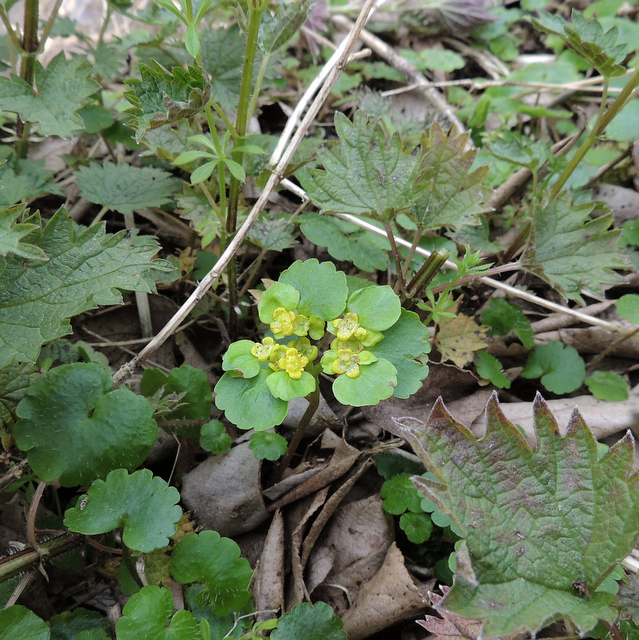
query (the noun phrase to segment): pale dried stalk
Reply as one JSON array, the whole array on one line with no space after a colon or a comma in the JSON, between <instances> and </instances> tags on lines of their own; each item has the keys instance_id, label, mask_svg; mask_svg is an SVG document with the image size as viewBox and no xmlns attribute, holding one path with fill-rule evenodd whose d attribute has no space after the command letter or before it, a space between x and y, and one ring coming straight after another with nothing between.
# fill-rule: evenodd
<instances>
[{"instance_id":1,"label":"pale dried stalk","mask_svg":"<svg viewBox=\"0 0 639 640\"><path fill-rule=\"evenodd\" d=\"M281 180L284 172L293 155L345 66L351 54L353 48L377 0L366 0L355 24L344 41L341 55L328 75L324 84L314 100L291 141L286 148L257 201L247 217L212 270L206 275L188 299L150 343L136 356L117 371L113 378L113 385L115 389L132 375L140 364L156 351L184 320L227 266L243 242L253 224L266 204L270 195Z\"/></svg>"}]
</instances>

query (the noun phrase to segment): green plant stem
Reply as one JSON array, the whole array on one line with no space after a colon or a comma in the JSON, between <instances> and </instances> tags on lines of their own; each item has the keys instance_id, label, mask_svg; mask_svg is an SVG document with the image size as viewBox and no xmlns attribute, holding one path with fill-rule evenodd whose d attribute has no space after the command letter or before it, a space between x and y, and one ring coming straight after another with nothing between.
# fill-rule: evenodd
<instances>
[{"instance_id":1,"label":"green plant stem","mask_svg":"<svg viewBox=\"0 0 639 640\"><path fill-rule=\"evenodd\" d=\"M528 222L520 231L515 239L502 257L502 261L506 263L510 262L524 245L529 237L532 227L531 222ZM534 207L534 200L533 205Z\"/></svg>"},{"instance_id":2,"label":"green plant stem","mask_svg":"<svg viewBox=\"0 0 639 640\"><path fill-rule=\"evenodd\" d=\"M448 251L442 251L434 250L426 260L420 269L407 286L407 295L413 298L425 287L430 283L448 259L450 255Z\"/></svg>"},{"instance_id":3,"label":"green plant stem","mask_svg":"<svg viewBox=\"0 0 639 640\"><path fill-rule=\"evenodd\" d=\"M269 483L269 487L280 481L284 473L297 449L312 418L319 406L320 399L319 384L317 381L315 390L307 397L309 401L309 405L301 419L296 431L288 446L287 451L280 461L271 481Z\"/></svg>"},{"instance_id":4,"label":"green plant stem","mask_svg":"<svg viewBox=\"0 0 639 640\"><path fill-rule=\"evenodd\" d=\"M3 24L11 42L16 50L19 52L23 51L22 47L22 43L10 23L9 18L3 6L0 4L0 19Z\"/></svg>"},{"instance_id":5,"label":"green plant stem","mask_svg":"<svg viewBox=\"0 0 639 640\"><path fill-rule=\"evenodd\" d=\"M40 549L35 535L35 521L38 507L47 483L41 480L38 485L35 491L27 514L26 531L27 542L31 547L37 551Z\"/></svg>"},{"instance_id":6,"label":"green plant stem","mask_svg":"<svg viewBox=\"0 0 639 640\"><path fill-rule=\"evenodd\" d=\"M42 50L48 38L53 27L63 0L57 0L52 10L41 36L39 45Z\"/></svg>"},{"instance_id":7,"label":"green plant stem","mask_svg":"<svg viewBox=\"0 0 639 640\"><path fill-rule=\"evenodd\" d=\"M132 559L130 550L123 542L121 543L122 549L122 557L124 561L125 565L129 572L132 578L140 588L143 588L144 586L140 577L138 574Z\"/></svg>"},{"instance_id":8,"label":"green plant stem","mask_svg":"<svg viewBox=\"0 0 639 640\"><path fill-rule=\"evenodd\" d=\"M414 237L406 259L405 258L404 266L402 272L405 279L409 269L416 251L418 245L423 235L424 231L423 227L419 226L416 232Z\"/></svg>"},{"instance_id":9,"label":"green plant stem","mask_svg":"<svg viewBox=\"0 0 639 640\"><path fill-rule=\"evenodd\" d=\"M98 37L98 48L103 42L105 33L107 29L111 19L113 11L111 4L107 3L107 10L106 15L100 30Z\"/></svg>"},{"instance_id":10,"label":"green plant stem","mask_svg":"<svg viewBox=\"0 0 639 640\"><path fill-rule=\"evenodd\" d=\"M637 86L639 86L639 64L623 89L607 110L605 110L609 81L608 77L604 79L604 91L602 97L602 102L600 111L595 124L591 129L584 141L570 160L553 186L551 193L551 200L556 197L595 141L603 132L607 126L619 113L623 108Z\"/></svg>"},{"instance_id":11,"label":"green plant stem","mask_svg":"<svg viewBox=\"0 0 639 640\"><path fill-rule=\"evenodd\" d=\"M253 90L248 111L247 121L249 122L253 115L257 106L257 102L268 64L270 56L265 54L262 60L260 66Z\"/></svg>"},{"instance_id":12,"label":"green plant stem","mask_svg":"<svg viewBox=\"0 0 639 640\"><path fill-rule=\"evenodd\" d=\"M391 248L396 268L399 287L402 293L406 293L406 284L403 273L401 261L401 256L399 252L391 225L387 222L384 222L384 226Z\"/></svg>"}]
</instances>

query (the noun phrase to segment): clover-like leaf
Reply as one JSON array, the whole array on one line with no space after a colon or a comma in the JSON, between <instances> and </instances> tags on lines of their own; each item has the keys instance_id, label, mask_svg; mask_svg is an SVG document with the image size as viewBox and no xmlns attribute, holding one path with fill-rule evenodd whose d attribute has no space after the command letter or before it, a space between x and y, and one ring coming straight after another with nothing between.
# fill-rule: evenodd
<instances>
[{"instance_id":1,"label":"clover-like leaf","mask_svg":"<svg viewBox=\"0 0 639 640\"><path fill-rule=\"evenodd\" d=\"M491 327L490 335L496 334L501 335L506 335L509 331L513 330L523 345L530 349L534 348L534 333L530 321L519 307L505 300L492 297L490 300L490 306L482 312L482 322Z\"/></svg>"},{"instance_id":2,"label":"clover-like leaf","mask_svg":"<svg viewBox=\"0 0 639 640\"><path fill-rule=\"evenodd\" d=\"M170 201L170 197L174 194L183 182L173 177L168 173L158 169L146 167L142 168L132 166L126 163L114 164L110 162L94 163L88 167L81 167L76 174L76 182L86 200L102 205L126 215L132 213L134 209L144 209L148 207L160 207Z\"/></svg>"},{"instance_id":3,"label":"clover-like leaf","mask_svg":"<svg viewBox=\"0 0 639 640\"><path fill-rule=\"evenodd\" d=\"M280 275L279 282L289 285L299 292L299 302L297 308L300 314L308 316L317 316L325 320L333 320L342 313L344 309L348 292L345 274L341 271L337 271L335 265L330 262L319 263L315 258L303 261L296 261Z\"/></svg>"},{"instance_id":4,"label":"clover-like leaf","mask_svg":"<svg viewBox=\"0 0 639 640\"><path fill-rule=\"evenodd\" d=\"M541 378L541 382L545 388L554 393L560 394L569 393L580 387L585 377L585 363L574 348L569 346L565 347L560 341L552 341L545 345L538 345L529 356L525 366L521 373L523 378Z\"/></svg>"},{"instance_id":5,"label":"clover-like leaf","mask_svg":"<svg viewBox=\"0 0 639 640\"><path fill-rule=\"evenodd\" d=\"M333 383L332 389L337 400L344 405L359 407L376 405L382 400L391 397L397 384L397 371L391 363L383 359L378 359L373 362L360 367L359 374L356 378L351 378L344 374L339 375Z\"/></svg>"},{"instance_id":6,"label":"clover-like leaf","mask_svg":"<svg viewBox=\"0 0 639 640\"><path fill-rule=\"evenodd\" d=\"M199 66L194 65L187 68L175 67L170 71L155 61L152 61L151 66L139 63L140 79L128 79L127 84L132 88L124 94L127 99L133 106L128 110L132 117L132 124L136 130L136 140L138 144L147 130L185 118L195 117L204 107L211 97L211 84Z\"/></svg>"},{"instance_id":7,"label":"clover-like leaf","mask_svg":"<svg viewBox=\"0 0 639 640\"><path fill-rule=\"evenodd\" d=\"M423 513L421 506L422 496L418 491L412 482L410 474L406 473L402 473L389 478L382 486L380 495L383 499L382 505L384 510L389 513L395 515L401 515L406 511L410 511L416 513Z\"/></svg>"},{"instance_id":8,"label":"clover-like leaf","mask_svg":"<svg viewBox=\"0 0 639 640\"><path fill-rule=\"evenodd\" d=\"M100 305L118 304L122 299L119 289L151 292L155 290L151 267L166 270L164 261L150 262L157 251L156 239L148 236L138 236L136 231L129 235L123 230L116 234L106 234L103 223L87 228L75 225L63 207L47 223L45 229L33 231L29 236L30 243L42 249L50 260L26 262L14 253L0 259L0 271L3 275L3 286L0 290L0 368L15 359L22 361L36 361L42 344L71 332L68 318Z\"/></svg>"},{"instance_id":9,"label":"clover-like leaf","mask_svg":"<svg viewBox=\"0 0 639 640\"><path fill-rule=\"evenodd\" d=\"M335 114L335 125L340 141L330 148L319 151L319 157L324 169L303 169L297 172L297 176L313 202L324 213L340 212L367 216L377 220L390 221L399 213L407 211L424 190L423 185L417 185L420 158L403 145L397 133L388 139L380 125L373 121L368 121L364 113L358 111L352 124L342 113Z\"/></svg>"},{"instance_id":10,"label":"clover-like leaf","mask_svg":"<svg viewBox=\"0 0 639 640\"><path fill-rule=\"evenodd\" d=\"M42 480L50 482L59 476L62 486L86 485L97 478L102 478L118 467L135 468L145 459L157 437L157 426L152 417L152 409L146 399L122 388L112 391L112 378L101 365L78 363L55 368L34 382L15 410L20 419L14 426L14 435L19 448L29 452L29 464Z\"/></svg>"},{"instance_id":11,"label":"clover-like leaf","mask_svg":"<svg viewBox=\"0 0 639 640\"><path fill-rule=\"evenodd\" d=\"M9 209L0 210L0 256L5 256L12 253L23 258L29 258L37 260L46 260L47 258L41 248L30 244L23 239L39 226L27 221L16 223L16 221L21 215L23 211L23 207L14 207Z\"/></svg>"},{"instance_id":12,"label":"clover-like leaf","mask_svg":"<svg viewBox=\"0 0 639 640\"><path fill-rule=\"evenodd\" d=\"M140 640L144 638L148 640L201 640L199 626L192 613L183 609L173 613L174 609L173 597L170 590L153 585L144 587L127 601L122 611L123 615L117 622L116 627L117 640Z\"/></svg>"},{"instance_id":13,"label":"clover-like leaf","mask_svg":"<svg viewBox=\"0 0 639 640\"><path fill-rule=\"evenodd\" d=\"M266 383L268 376L273 373L270 369L261 369L259 375L247 379L228 372L221 377L214 390L216 394L215 403L218 408L224 410L228 420L242 429L248 429L265 430L281 424L286 416L289 403L274 397Z\"/></svg>"},{"instance_id":14,"label":"clover-like leaf","mask_svg":"<svg viewBox=\"0 0 639 640\"><path fill-rule=\"evenodd\" d=\"M285 454L288 444L285 438L279 434L263 431L254 433L250 437L250 443L249 447L253 452L257 459L266 459L272 461L277 460Z\"/></svg>"},{"instance_id":15,"label":"clover-like leaf","mask_svg":"<svg viewBox=\"0 0 639 640\"><path fill-rule=\"evenodd\" d=\"M147 553L165 547L169 542L168 538L177 532L177 523L182 516L182 510L177 504L180 498L178 491L161 478L153 475L149 469L142 469L129 475L125 469L117 469L108 474L106 480L97 480L93 482L86 495L81 498L77 507L67 510L64 522L69 530L89 535L106 533L120 527L123 531L123 542L131 549Z\"/></svg>"},{"instance_id":16,"label":"clover-like leaf","mask_svg":"<svg viewBox=\"0 0 639 640\"><path fill-rule=\"evenodd\" d=\"M22 605L14 605L8 608L0 610L0 638L8 640L49 640L50 636L50 631L48 625L34 613Z\"/></svg>"},{"instance_id":17,"label":"clover-like leaf","mask_svg":"<svg viewBox=\"0 0 639 640\"><path fill-rule=\"evenodd\" d=\"M70 139L75 131L83 128L83 121L77 112L90 101L90 96L100 89L100 85L88 77L92 71L92 67L83 56L75 56L68 60L62 51L49 63L46 69L37 60L35 72L36 88L32 86L24 80L12 74L10 78L0 77L0 109L19 114L24 122L38 123L39 133L43 136L55 135Z\"/></svg>"},{"instance_id":18,"label":"clover-like leaf","mask_svg":"<svg viewBox=\"0 0 639 640\"><path fill-rule=\"evenodd\" d=\"M430 538L433 530L433 522L429 514L425 513L415 513L409 512L403 514L400 518L399 523L400 527L406 535L409 541L415 544L422 544Z\"/></svg>"},{"instance_id":19,"label":"clover-like leaf","mask_svg":"<svg viewBox=\"0 0 639 640\"><path fill-rule=\"evenodd\" d=\"M457 552L457 572L453 587L437 608L467 618L484 621L481 637L510 635L525 631L532 633L558 619L569 618L583 635L601 619L613 621L617 614L610 605L615 596L595 590L635 544L639 530L639 475L633 471L634 443L630 432L598 461L597 442L576 409L571 417L565 437L561 435L545 401L538 395L534 405L536 448L532 448L518 429L503 416L495 393L487 406L487 432L480 440L468 429L455 421L438 400L426 424L410 417L398 419L390 430L407 439L429 470L437 476L436 481L414 476L415 484L453 518L465 539Z\"/></svg>"},{"instance_id":20,"label":"clover-like leaf","mask_svg":"<svg viewBox=\"0 0 639 640\"><path fill-rule=\"evenodd\" d=\"M251 567L246 559L240 557L240 547L230 538L222 538L216 531L204 531L199 534L187 535L174 549L171 556L171 572L174 578L182 584L202 581L206 589L205 594L215 614L221 616L227 616L231 610L240 610L250 599L251 593L248 588L252 575Z\"/></svg>"},{"instance_id":21,"label":"clover-like leaf","mask_svg":"<svg viewBox=\"0 0 639 640\"><path fill-rule=\"evenodd\" d=\"M626 56L627 48L626 44L616 44L618 35L618 29L614 27L604 33L602 26L595 18L587 22L585 18L579 11L572 9L572 25L557 13L551 14L545 11L539 11L539 18L532 17L531 21L537 29L546 33L558 36L563 40L565 44L583 58L603 76L611 77L623 75L626 70L621 63Z\"/></svg>"},{"instance_id":22,"label":"clover-like leaf","mask_svg":"<svg viewBox=\"0 0 639 640\"><path fill-rule=\"evenodd\" d=\"M566 191L559 194L554 200L541 206L537 205L533 217L530 243L520 259L520 264L523 269L532 273L551 285L564 297L582 303L581 288L588 288L600 293L602 284L619 284L625 280L612 269L627 269L629 265L617 243L621 232L608 230L612 222L612 216L606 215L593 219L589 217L595 206L592 202L576 204L572 200L571 194Z\"/></svg>"},{"instance_id":23,"label":"clover-like leaf","mask_svg":"<svg viewBox=\"0 0 639 640\"><path fill-rule=\"evenodd\" d=\"M399 298L387 284L383 286L366 287L353 292L348 298L346 305L347 311L357 314L360 325L367 329L375 331L385 331L397 322L401 313L401 303Z\"/></svg>"},{"instance_id":24,"label":"clover-like leaf","mask_svg":"<svg viewBox=\"0 0 639 640\"><path fill-rule=\"evenodd\" d=\"M378 359L385 359L393 365L397 372L397 384L394 389L394 396L400 398L408 398L418 390L429 372L428 361L428 354L431 350L430 333L416 313L402 309L399 319L389 328L383 331L384 339L367 349Z\"/></svg>"},{"instance_id":25,"label":"clover-like leaf","mask_svg":"<svg viewBox=\"0 0 639 640\"><path fill-rule=\"evenodd\" d=\"M411 213L416 222L425 229L438 229L444 226L459 227L465 224L474 224L478 215L489 210L483 203L490 193L489 189L481 184L488 174L489 166L484 166L469 172L478 151L472 149L466 150L469 132L456 136L456 132L453 128L447 136L436 121L430 129L429 135L422 140L422 171L419 180L427 184L425 192L411 209Z\"/></svg>"},{"instance_id":26,"label":"clover-like leaf","mask_svg":"<svg viewBox=\"0 0 639 640\"><path fill-rule=\"evenodd\" d=\"M200 440L200 446L206 451L216 454L220 454L230 450L232 443L232 439L220 421L213 420L201 427Z\"/></svg>"},{"instance_id":27,"label":"clover-like leaf","mask_svg":"<svg viewBox=\"0 0 639 640\"><path fill-rule=\"evenodd\" d=\"M343 623L340 617L335 615L333 609L327 604L323 602L318 602L313 605L309 603L304 603L294 606L290 612L283 615L278 621L275 629L269 637L273 640L297 640L301 638L308 640L346 640L346 635L343 629Z\"/></svg>"}]
</instances>

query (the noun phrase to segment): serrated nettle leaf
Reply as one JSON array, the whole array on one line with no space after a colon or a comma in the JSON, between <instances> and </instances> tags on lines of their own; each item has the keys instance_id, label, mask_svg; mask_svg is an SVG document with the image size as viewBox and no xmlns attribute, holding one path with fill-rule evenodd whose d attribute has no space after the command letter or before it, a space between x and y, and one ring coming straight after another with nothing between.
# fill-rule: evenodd
<instances>
[{"instance_id":1,"label":"serrated nettle leaf","mask_svg":"<svg viewBox=\"0 0 639 640\"><path fill-rule=\"evenodd\" d=\"M283 251L293 246L297 240L297 235L292 224L288 216L273 216L268 213L264 213L252 226L247 237L260 247L268 250L277 251Z\"/></svg>"},{"instance_id":2,"label":"serrated nettle leaf","mask_svg":"<svg viewBox=\"0 0 639 640\"><path fill-rule=\"evenodd\" d=\"M303 261L296 261L280 275L279 282L294 288L299 294L299 302L297 306L299 313L308 316L316 316L325 320L332 320L341 314L344 309L348 292L345 273L337 270L334 264L330 262L319 263L315 258Z\"/></svg>"},{"instance_id":3,"label":"serrated nettle leaf","mask_svg":"<svg viewBox=\"0 0 639 640\"><path fill-rule=\"evenodd\" d=\"M331 147L320 150L318 155L324 169L302 169L296 174L313 203L320 208L322 213L340 212L367 216L377 220L386 221L392 220L399 213L408 211L424 191L424 185L418 184L419 165L420 157L411 150L405 148L397 133L388 139L380 125L368 119L362 112L357 112L352 123L339 111L335 116L335 126L340 140Z\"/></svg>"},{"instance_id":4,"label":"serrated nettle leaf","mask_svg":"<svg viewBox=\"0 0 639 640\"><path fill-rule=\"evenodd\" d=\"M112 390L112 378L101 365L77 363L54 368L34 382L16 408L16 413L20 419L15 425L14 434L18 447L29 454L30 466L47 483L58 477L63 487L86 484L97 478L102 478L118 467L135 468L145 459L157 437L157 426L152 417L152 408L144 398L126 389Z\"/></svg>"},{"instance_id":5,"label":"serrated nettle leaf","mask_svg":"<svg viewBox=\"0 0 639 640\"><path fill-rule=\"evenodd\" d=\"M290 3L280 3L276 5L272 14L267 11L262 15L257 41L258 48L264 54L269 54L283 46L294 36L306 21L313 7L313 0L297 0Z\"/></svg>"},{"instance_id":6,"label":"serrated nettle leaf","mask_svg":"<svg viewBox=\"0 0 639 640\"><path fill-rule=\"evenodd\" d=\"M15 207L8 209L0 210L0 256L5 256L12 253L23 258L28 258L36 260L48 260L42 249L25 241L25 238L34 230L39 229L39 225L27 221L19 222L15 222L20 218L24 211L24 207Z\"/></svg>"},{"instance_id":7,"label":"serrated nettle leaf","mask_svg":"<svg viewBox=\"0 0 639 640\"><path fill-rule=\"evenodd\" d=\"M610 371L595 371L591 376L587 377L584 381L593 395L598 399L606 401L623 401L629 399L629 383L620 375Z\"/></svg>"},{"instance_id":8,"label":"serrated nettle leaf","mask_svg":"<svg viewBox=\"0 0 639 640\"><path fill-rule=\"evenodd\" d=\"M37 160L21 159L11 153L7 162L0 167L0 207L10 207L15 204L30 201L38 197L48 194L63 195L60 185L54 184L55 172L45 168L45 159Z\"/></svg>"},{"instance_id":9,"label":"serrated nettle leaf","mask_svg":"<svg viewBox=\"0 0 639 640\"><path fill-rule=\"evenodd\" d=\"M535 205L529 244L520 259L520 267L545 281L558 291L563 297L583 303L581 288L601 292L602 284L620 284L625 280L612 269L628 269L630 265L625 258L623 251L618 245L620 231L608 230L613 220L610 214L593 219L589 217L596 204L591 202L575 204L569 192L564 191L549 203Z\"/></svg>"},{"instance_id":10,"label":"serrated nettle leaf","mask_svg":"<svg viewBox=\"0 0 639 640\"><path fill-rule=\"evenodd\" d=\"M610 605L615 596L595 590L635 544L639 527L639 513L634 507L639 499L639 476L632 470L634 443L630 433L597 460L597 442L576 409L570 420L566 435L562 436L544 400L538 395L534 404L536 447L532 449L518 429L504 417L494 393L487 409L488 418L486 434L480 439L452 418L439 400L426 423L409 417L396 420L392 432L407 439L437 480L413 477L415 484L453 518L465 538L457 553L457 573L453 587L438 607L447 612L483 621L482 637L503 636L528 631L532 633L558 619L569 618L582 635L601 619L613 621L617 614Z\"/></svg>"},{"instance_id":11,"label":"serrated nettle leaf","mask_svg":"<svg viewBox=\"0 0 639 640\"><path fill-rule=\"evenodd\" d=\"M189 66L186 70L180 67L175 67L170 71L153 60L151 66L140 63L139 67L141 79L128 79L127 84L132 88L124 94L128 101L133 105L128 111L132 117L130 124L136 129L136 140L138 144L147 130L185 118L193 117L203 110L211 95L211 85L202 68L197 65Z\"/></svg>"},{"instance_id":12,"label":"serrated nettle leaf","mask_svg":"<svg viewBox=\"0 0 639 640\"><path fill-rule=\"evenodd\" d=\"M44 229L31 232L28 242L38 247L49 257L49 261L26 261L13 253L0 259L0 270L3 274L3 286L0 290L0 366L6 365L15 358L20 361L36 361L42 344L72 332L68 318L100 305L120 304L122 297L119 290L154 292L155 288L152 269L168 270L165 262L152 260L158 249L155 239L149 236L138 236L136 229L129 235L123 230L115 234L106 234L104 224L95 225L87 229L74 223L62 207L47 223ZM100 269L94 267L99 261Z\"/></svg>"},{"instance_id":13,"label":"serrated nettle leaf","mask_svg":"<svg viewBox=\"0 0 639 640\"><path fill-rule=\"evenodd\" d=\"M505 300L493 297L490 301L490 306L482 312L482 322L491 327L490 335L496 334L501 336L506 335L510 330L514 331L523 345L530 349L534 348L534 333L530 321L519 307Z\"/></svg>"},{"instance_id":14,"label":"serrated nettle leaf","mask_svg":"<svg viewBox=\"0 0 639 640\"><path fill-rule=\"evenodd\" d=\"M257 459L266 459L272 461L277 460L285 454L288 444L285 438L279 434L263 431L254 433L250 437L250 443L249 447L253 452Z\"/></svg>"},{"instance_id":15,"label":"serrated nettle leaf","mask_svg":"<svg viewBox=\"0 0 639 640\"><path fill-rule=\"evenodd\" d=\"M297 308L300 300L300 293L292 286L284 282L275 282L265 291L261 295L258 305L258 312L260 321L269 324L273 322L274 318L273 314L276 309L283 308L287 311L292 311Z\"/></svg>"},{"instance_id":16,"label":"serrated nettle leaf","mask_svg":"<svg viewBox=\"0 0 639 640\"><path fill-rule=\"evenodd\" d=\"M197 582L203 583L211 606L215 614L221 616L227 615L233 610L240 610L250 599L251 593L248 588L252 575L251 567L246 559L240 557L240 547L230 538L221 538L217 532L205 531L199 534L192 534L185 537L174 549L171 556L171 573L176 580L182 584Z\"/></svg>"},{"instance_id":17,"label":"serrated nettle leaf","mask_svg":"<svg viewBox=\"0 0 639 640\"><path fill-rule=\"evenodd\" d=\"M45 68L36 60L35 78L37 90L19 77L12 74L11 78L0 77L0 109L19 114L23 121L37 124L39 133L44 136L55 135L65 138L71 138L76 130L83 129L83 120L76 112L90 101L90 96L100 89L100 84L88 78L92 70L91 66L83 56L75 56L68 61L62 51Z\"/></svg>"},{"instance_id":18,"label":"serrated nettle leaf","mask_svg":"<svg viewBox=\"0 0 639 640\"><path fill-rule=\"evenodd\" d=\"M541 377L541 381L545 388L554 393L560 394L569 393L580 387L585 377L585 363L574 348L569 346L565 347L562 342L552 341L545 345L537 345L534 350L529 356L525 366L521 373L522 378L537 378Z\"/></svg>"},{"instance_id":19,"label":"serrated nettle leaf","mask_svg":"<svg viewBox=\"0 0 639 640\"><path fill-rule=\"evenodd\" d=\"M454 127L447 136L436 121L432 126L428 135L422 138L422 147L421 170L418 178L420 183L425 183L422 195L411 208L411 216L423 229L438 229L444 226L460 227L466 224L474 224L476 216L489 210L483 203L490 193L489 189L481 184L488 174L489 166L484 166L470 172L478 150L470 149L466 150L470 132L457 136Z\"/></svg>"},{"instance_id":20,"label":"serrated nettle leaf","mask_svg":"<svg viewBox=\"0 0 639 640\"><path fill-rule=\"evenodd\" d=\"M160 207L170 201L171 197L181 187L182 181L161 170L148 167L142 168L132 166L126 163L114 164L108 161L101 164L94 163L87 167L81 167L76 173L76 182L84 197L90 201L102 205L126 215L132 213L134 209L144 209L150 207Z\"/></svg>"},{"instance_id":21,"label":"serrated nettle leaf","mask_svg":"<svg viewBox=\"0 0 639 640\"><path fill-rule=\"evenodd\" d=\"M341 618L335 615L333 609L327 604L323 602L318 602L313 605L309 603L304 603L294 606L291 611L282 615L270 637L274 640L296 640L300 638L307 640L346 640L346 635L343 629L343 622Z\"/></svg>"},{"instance_id":22,"label":"serrated nettle leaf","mask_svg":"<svg viewBox=\"0 0 639 640\"><path fill-rule=\"evenodd\" d=\"M596 19L586 21L585 16L573 8L572 15L572 25L557 13L551 14L545 11L539 11L539 16L530 20L539 31L559 36L564 42L568 46L583 58L603 75L609 77L623 75L626 70L620 63L624 60L627 50L626 45L622 44L617 45L618 30L614 27L604 33L602 26Z\"/></svg>"},{"instance_id":23,"label":"serrated nettle leaf","mask_svg":"<svg viewBox=\"0 0 639 640\"><path fill-rule=\"evenodd\" d=\"M182 510L177 504L180 498L178 491L161 478L153 475L149 469L142 469L129 475L125 469L116 469L107 475L106 480L96 480L74 508L67 510L64 523L69 530L89 535L105 533L121 527L124 544L131 549L147 553L167 546L169 538L177 532L177 523L182 516Z\"/></svg>"},{"instance_id":24,"label":"serrated nettle leaf","mask_svg":"<svg viewBox=\"0 0 639 640\"><path fill-rule=\"evenodd\" d=\"M22 605L14 605L8 608L0 610L0 637L9 640L49 640L50 636L50 631L48 625L34 613Z\"/></svg>"},{"instance_id":25,"label":"serrated nettle leaf","mask_svg":"<svg viewBox=\"0 0 639 640\"><path fill-rule=\"evenodd\" d=\"M500 131L493 139L486 140L485 145L492 155L502 160L536 171L540 169L542 165L553 157L549 144L540 140L534 141L518 132L508 131Z\"/></svg>"}]
</instances>

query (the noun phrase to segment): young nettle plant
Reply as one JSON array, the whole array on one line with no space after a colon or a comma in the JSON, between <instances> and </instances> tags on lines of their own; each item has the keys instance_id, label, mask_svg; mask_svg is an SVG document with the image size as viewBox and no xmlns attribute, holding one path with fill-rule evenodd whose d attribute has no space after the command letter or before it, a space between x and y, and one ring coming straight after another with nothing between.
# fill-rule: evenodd
<instances>
[{"instance_id":1,"label":"young nettle plant","mask_svg":"<svg viewBox=\"0 0 639 640\"><path fill-rule=\"evenodd\" d=\"M427 356L430 350L429 332L415 313L402 309L399 298L390 287L373 285L350 292L345 274L336 270L332 263L320 263L313 259L295 263L259 297L258 310L260 320L269 326L270 333L259 342L240 340L231 345L223 358L224 374L215 388L217 408L224 409L229 420L242 429L266 430L280 424L286 416L289 400L306 397L313 403L318 402L318 378L321 373L333 377L333 394L341 404L355 407L374 405L391 396L407 398L417 390L428 373Z\"/></svg>"}]
</instances>

